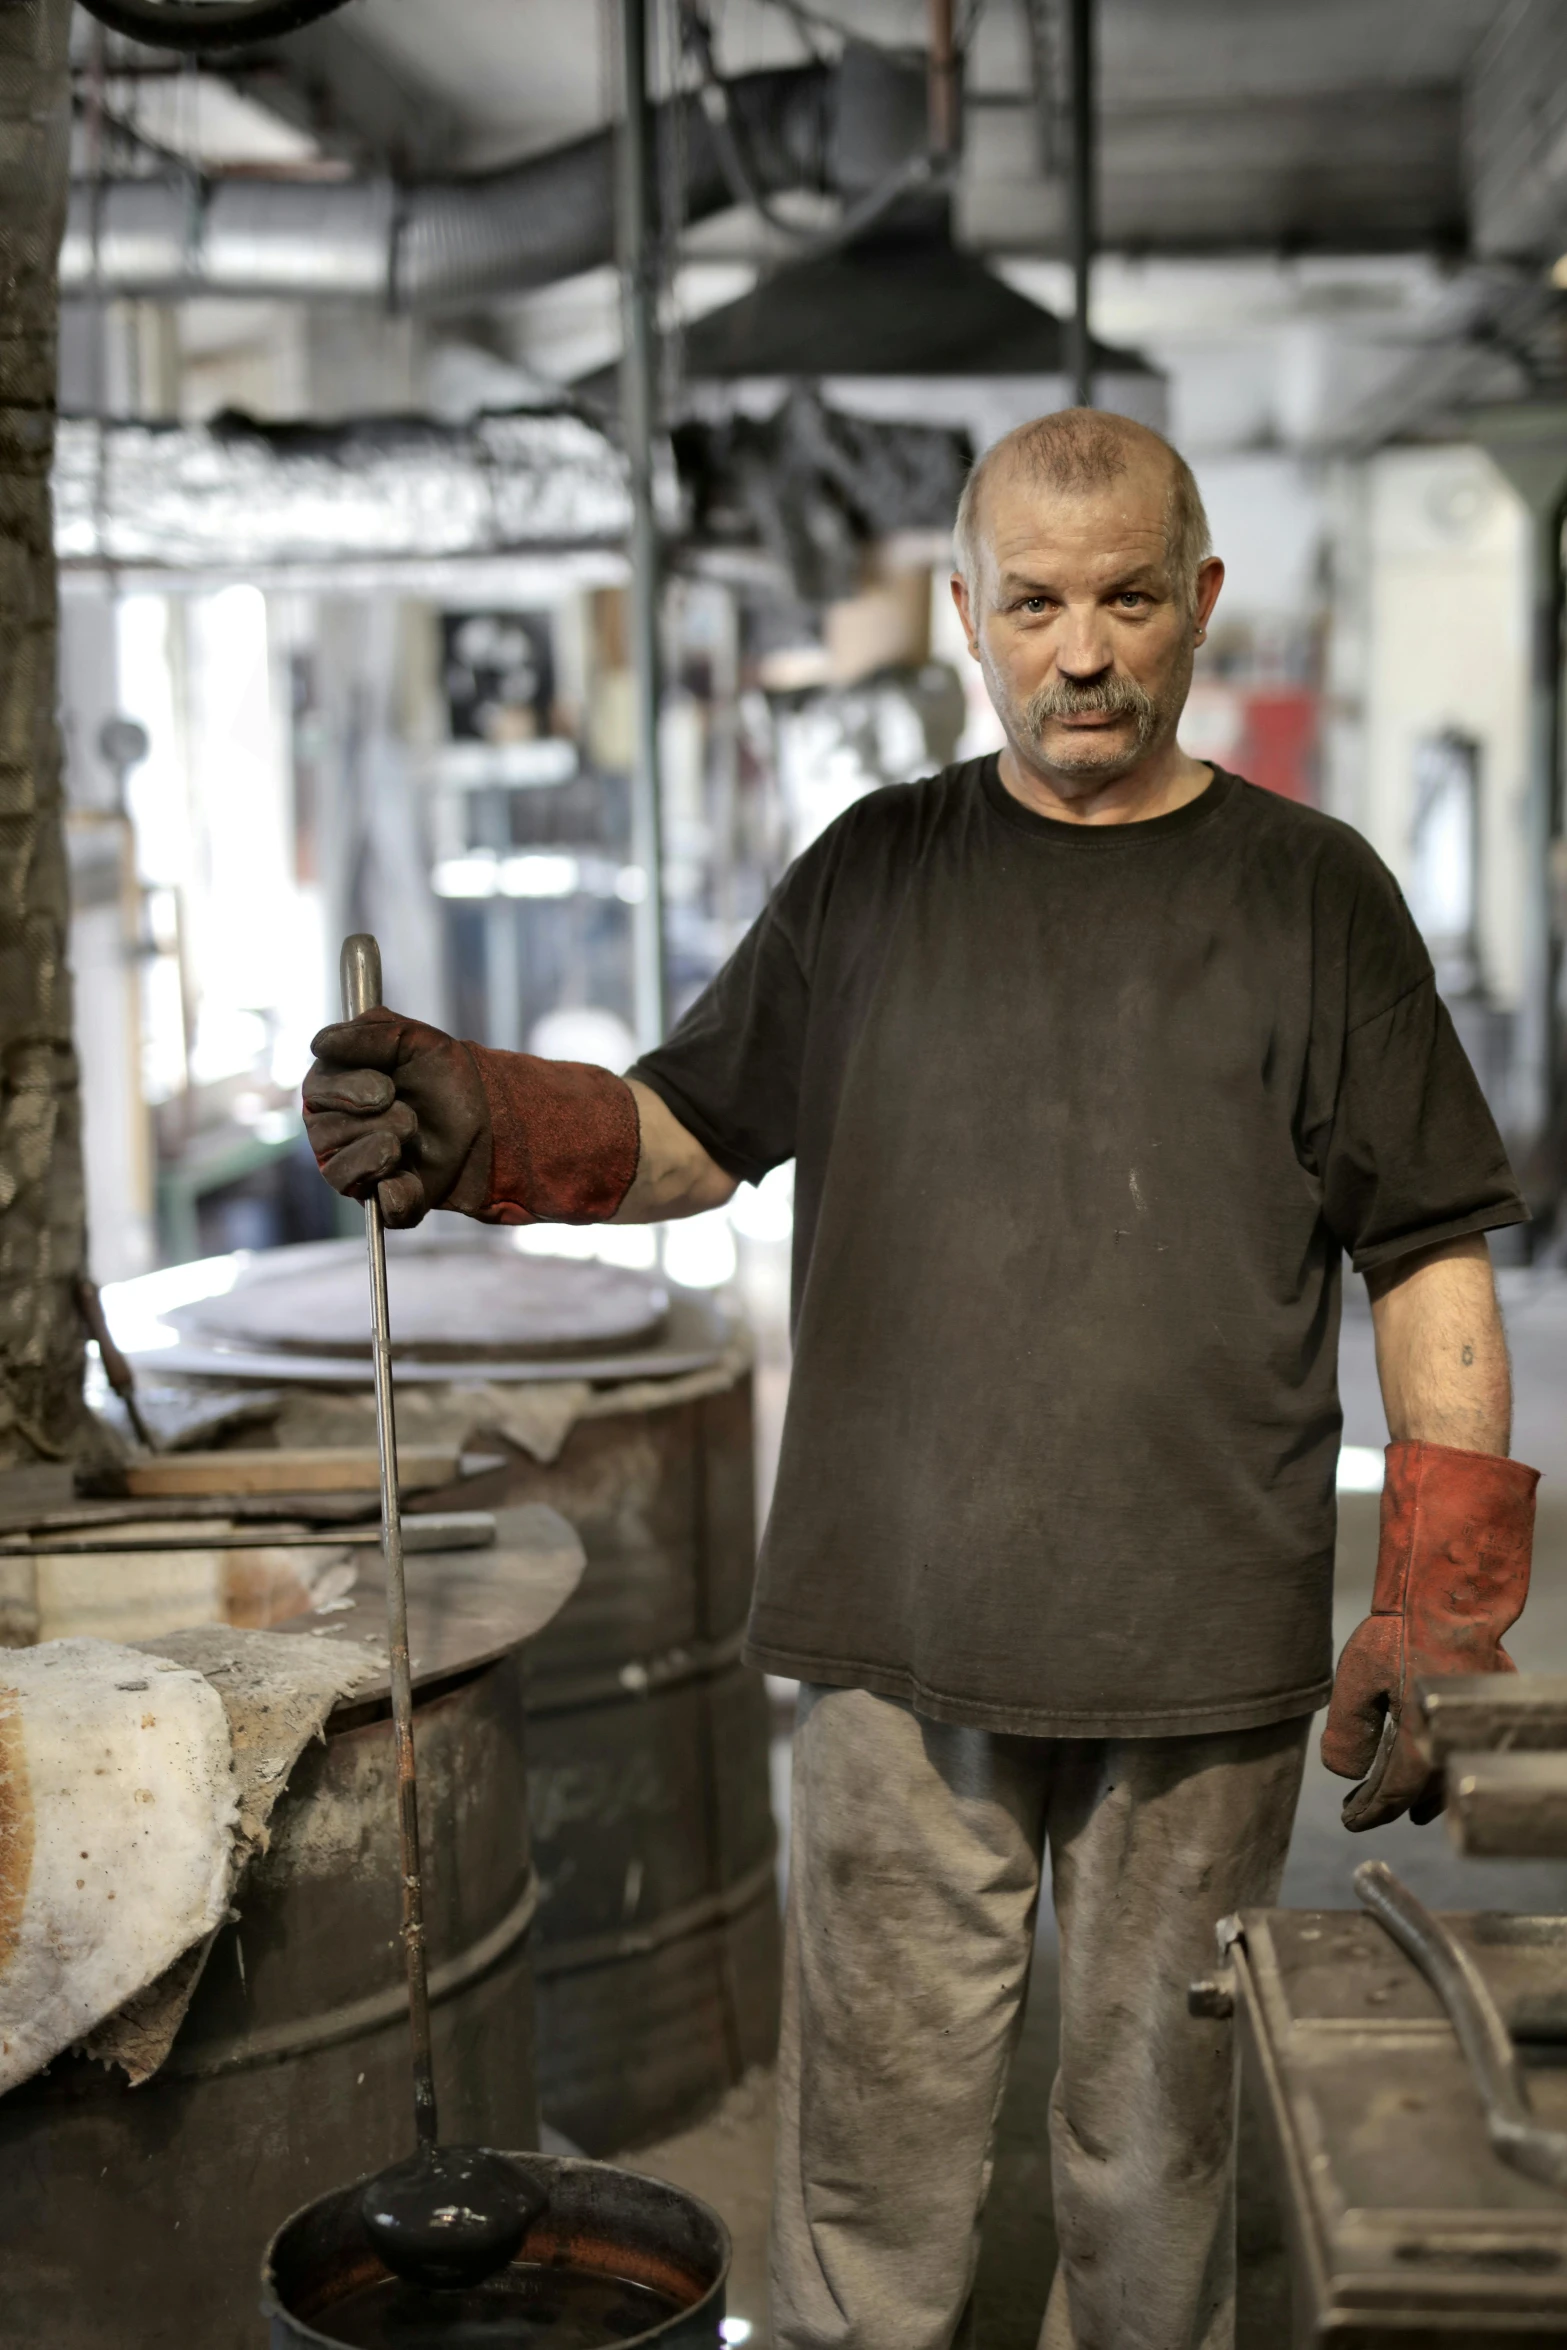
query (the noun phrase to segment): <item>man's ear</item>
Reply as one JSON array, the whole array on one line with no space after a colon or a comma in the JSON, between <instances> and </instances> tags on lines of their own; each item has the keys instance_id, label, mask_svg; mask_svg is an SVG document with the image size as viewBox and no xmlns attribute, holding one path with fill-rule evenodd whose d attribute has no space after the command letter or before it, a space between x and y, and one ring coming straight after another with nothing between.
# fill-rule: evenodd
<instances>
[{"instance_id":1,"label":"man's ear","mask_svg":"<svg viewBox=\"0 0 1567 2350\"><path fill-rule=\"evenodd\" d=\"M1204 637L1225 578L1225 566L1219 558L1210 556L1198 567L1194 613L1196 639L1200 644Z\"/></svg>"},{"instance_id":2,"label":"man's ear","mask_svg":"<svg viewBox=\"0 0 1567 2350\"><path fill-rule=\"evenodd\" d=\"M978 640L972 612L968 584L960 573L954 572L950 580L950 589L964 632L970 656L978 661L980 657Z\"/></svg>"}]
</instances>

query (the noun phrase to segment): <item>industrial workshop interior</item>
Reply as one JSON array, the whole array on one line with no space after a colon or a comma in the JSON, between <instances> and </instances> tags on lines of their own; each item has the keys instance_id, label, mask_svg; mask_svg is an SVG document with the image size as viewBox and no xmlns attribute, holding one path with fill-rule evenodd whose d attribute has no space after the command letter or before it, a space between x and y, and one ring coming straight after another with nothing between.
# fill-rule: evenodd
<instances>
[{"instance_id":1,"label":"industrial workshop interior","mask_svg":"<svg viewBox=\"0 0 1567 2350\"><path fill-rule=\"evenodd\" d=\"M1567 2341L1567 0L0 0L0 2350L1381 2350Z\"/></svg>"}]
</instances>

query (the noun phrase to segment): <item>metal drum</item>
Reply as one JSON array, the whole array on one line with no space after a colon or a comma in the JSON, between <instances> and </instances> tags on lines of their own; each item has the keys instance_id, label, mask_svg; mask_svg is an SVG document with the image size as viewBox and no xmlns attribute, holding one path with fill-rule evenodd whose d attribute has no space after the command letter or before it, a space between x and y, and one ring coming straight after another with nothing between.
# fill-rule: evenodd
<instances>
[{"instance_id":1,"label":"metal drum","mask_svg":"<svg viewBox=\"0 0 1567 2350\"><path fill-rule=\"evenodd\" d=\"M67 2350L254 2350L264 2339L254 2283L267 2237L304 2196L364 2175L409 2150L412 2128L405 1983L400 1945L392 1733L385 1696L374 1688L339 1705L322 1744L306 1750L272 1816L270 1845L240 1883L238 1920L220 1931L168 2060L141 2088L84 2057L66 2056L0 2101L0 2340ZM452 2138L528 2147L537 2137L531 1957L538 1888L528 1845L522 1655L518 1644L571 1588L581 1558L567 1528L544 1512L503 1518L495 1551L409 1558L435 2055L444 2131ZM370 1634L381 1613L378 1574L368 1571L345 1616L352 1635Z\"/></svg>"},{"instance_id":2,"label":"metal drum","mask_svg":"<svg viewBox=\"0 0 1567 2350\"><path fill-rule=\"evenodd\" d=\"M578 1531L588 1558L582 1584L529 1654L530 1803L541 1894L535 1941L542 2116L591 2155L633 2147L688 2123L776 2047L780 1937L768 1768L769 1721L762 1679L738 1661L755 1557L751 1367L736 1333L709 1299L622 1268L522 1254L507 1236L469 1227L391 1237L392 1320L407 1350L398 1365L399 1421L407 1440L499 1449L506 1465L464 1489L478 1507L528 1499L557 1509ZM174 1314L180 1344L145 1357L145 1375L281 1387L281 1443L368 1443L372 1427L358 1246L322 1243L258 1258L225 1297ZM338 1311L322 1316L323 1277L353 1259Z\"/></svg>"},{"instance_id":3,"label":"metal drum","mask_svg":"<svg viewBox=\"0 0 1567 2350\"><path fill-rule=\"evenodd\" d=\"M565 2270L572 2279L611 2285L610 2303L644 2301L652 2308L612 2307L612 2321L594 2334L572 2328L570 2339L666 2345L666 2350L718 2350L731 2245L722 2222L704 2203L670 2185L593 2162L531 2156L528 2166L549 2189L549 2207L528 2232L517 2261L547 2285ZM366 2301L394 2287L367 2246L352 2187L323 2197L292 2216L267 2249L262 2302L271 2327L271 2350L321 2350L366 2338ZM470 2320L462 2339L516 2339L498 2322L493 2286L472 2299L489 2310L489 2322ZM422 2341L425 2335L397 2331L397 2341ZM346 2322L343 2312L357 2305L358 2323ZM513 2284L509 2275L497 2281L502 2294Z\"/></svg>"},{"instance_id":4,"label":"metal drum","mask_svg":"<svg viewBox=\"0 0 1567 2350\"><path fill-rule=\"evenodd\" d=\"M545 1467L518 1453L504 1475L507 1493L548 1501L576 1526L588 1558L579 1592L533 1651L530 1675L530 1795L541 1898L537 1962L541 2098L545 2117L591 2153L633 2146L681 2125L776 2049L779 1967L775 1842L768 1772L769 1717L761 1677L738 1661L755 1553L749 1373L720 1393L661 1409L645 1407L576 1425L557 1461Z\"/></svg>"}]
</instances>

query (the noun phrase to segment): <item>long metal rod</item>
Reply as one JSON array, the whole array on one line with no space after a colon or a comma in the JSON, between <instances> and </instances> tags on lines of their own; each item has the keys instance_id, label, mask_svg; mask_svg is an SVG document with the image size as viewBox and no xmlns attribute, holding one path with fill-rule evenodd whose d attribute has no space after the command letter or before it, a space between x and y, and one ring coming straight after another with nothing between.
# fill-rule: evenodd
<instances>
[{"instance_id":1,"label":"long metal rod","mask_svg":"<svg viewBox=\"0 0 1567 2350\"><path fill-rule=\"evenodd\" d=\"M643 875L643 895L632 911L634 1017L639 1047L645 1051L662 1040L666 1017L659 708L661 659L659 638L660 548L655 499L654 457L658 374L658 258L652 206L654 127L648 76L648 18L652 0L620 0L621 68L624 107L618 156L618 200L623 338L620 374L621 415L631 497L629 627L635 694L635 764L632 777L631 826L633 861Z\"/></svg>"},{"instance_id":2,"label":"long metal rod","mask_svg":"<svg viewBox=\"0 0 1567 2350\"><path fill-rule=\"evenodd\" d=\"M385 1533L380 1526L319 1524L305 1527L272 1525L215 1526L198 1522L188 1527L112 1527L102 1531L68 1531L54 1535L0 1536L0 1556L42 1557L254 1549L337 1549L383 1545ZM414 1553L492 1547L497 1537L494 1516L486 1512L421 1513L413 1520L403 1548ZM166 1517L172 1505L186 1515L183 1504L163 1504Z\"/></svg>"},{"instance_id":3,"label":"long metal rod","mask_svg":"<svg viewBox=\"0 0 1567 2350\"><path fill-rule=\"evenodd\" d=\"M1095 0L1070 0L1069 60L1071 135L1068 230L1074 294L1069 336L1069 361L1075 406L1093 406L1094 390L1090 312L1091 275L1096 239L1097 129L1095 51Z\"/></svg>"},{"instance_id":4,"label":"long metal rod","mask_svg":"<svg viewBox=\"0 0 1567 2350\"><path fill-rule=\"evenodd\" d=\"M373 1194L365 1203L365 1225L370 1281L374 1377L383 1543L386 1566L389 1664L396 1764L402 1927L408 1988L416 2136L420 2147L433 2147L438 2139L423 1911L413 1710L402 1528L398 1484L392 1365L384 1231L379 1201ZM375 939L363 933L344 941L341 964L344 1017L353 1019L382 1001L380 955Z\"/></svg>"}]
</instances>

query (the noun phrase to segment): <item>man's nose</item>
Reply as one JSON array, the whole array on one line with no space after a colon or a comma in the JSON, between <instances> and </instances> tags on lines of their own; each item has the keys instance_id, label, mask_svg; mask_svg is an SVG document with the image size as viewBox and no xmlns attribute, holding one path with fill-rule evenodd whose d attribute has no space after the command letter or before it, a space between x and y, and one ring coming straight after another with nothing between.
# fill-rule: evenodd
<instances>
[{"instance_id":1,"label":"man's nose","mask_svg":"<svg viewBox=\"0 0 1567 2350\"><path fill-rule=\"evenodd\" d=\"M1088 682L1098 677L1112 665L1113 654L1100 614L1094 609L1075 612L1069 607L1055 647L1056 666L1061 674L1077 682Z\"/></svg>"}]
</instances>

